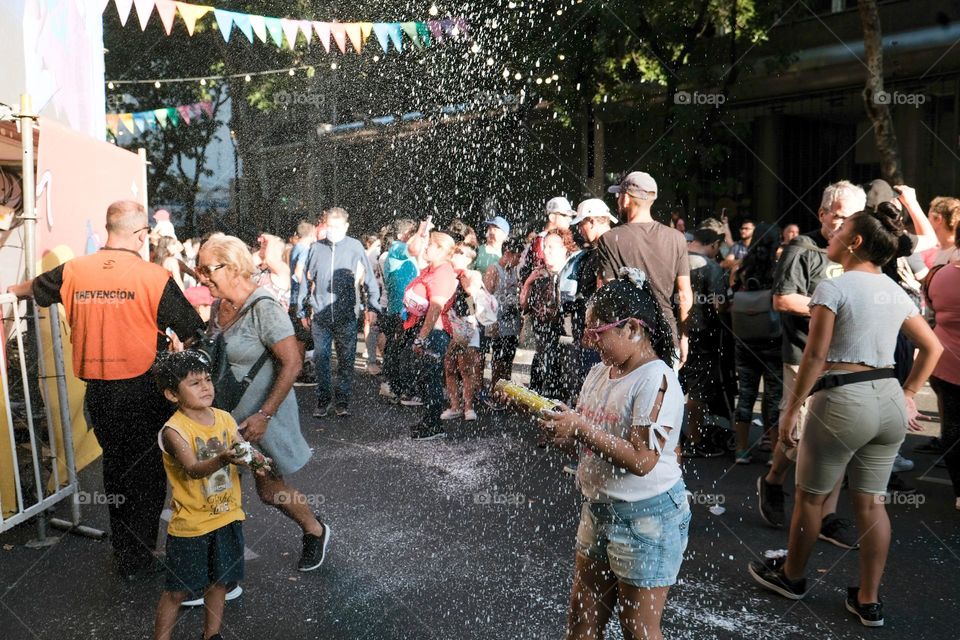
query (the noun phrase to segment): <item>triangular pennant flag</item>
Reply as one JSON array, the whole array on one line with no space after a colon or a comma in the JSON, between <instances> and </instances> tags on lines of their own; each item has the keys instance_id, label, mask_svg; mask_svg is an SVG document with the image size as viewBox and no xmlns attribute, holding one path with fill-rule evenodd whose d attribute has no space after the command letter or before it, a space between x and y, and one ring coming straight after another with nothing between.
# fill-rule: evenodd
<instances>
[{"instance_id":1,"label":"triangular pennant flag","mask_svg":"<svg viewBox=\"0 0 960 640\"><path fill-rule=\"evenodd\" d=\"M106 121L108 129L109 129L115 138L118 135L119 121L119 114L106 114Z\"/></svg>"},{"instance_id":2,"label":"triangular pennant flag","mask_svg":"<svg viewBox=\"0 0 960 640\"><path fill-rule=\"evenodd\" d=\"M196 120L202 117L205 112L202 108L200 103L195 103L188 106L190 114L192 120Z\"/></svg>"},{"instance_id":3,"label":"triangular pennant flag","mask_svg":"<svg viewBox=\"0 0 960 640\"><path fill-rule=\"evenodd\" d=\"M363 41L360 23L346 23L344 26L346 34L348 37L356 53L361 53L363 44Z\"/></svg>"},{"instance_id":4,"label":"triangular pennant flag","mask_svg":"<svg viewBox=\"0 0 960 640\"><path fill-rule=\"evenodd\" d=\"M133 120L136 128L142 133L145 131L146 125L146 121L141 113L134 113L133 116Z\"/></svg>"},{"instance_id":5,"label":"triangular pennant flag","mask_svg":"<svg viewBox=\"0 0 960 640\"><path fill-rule=\"evenodd\" d=\"M213 105L212 101L204 101L199 103L198 102L200 110L208 116L206 117L213 119L214 116Z\"/></svg>"},{"instance_id":6,"label":"triangular pennant flag","mask_svg":"<svg viewBox=\"0 0 960 640\"><path fill-rule=\"evenodd\" d=\"M264 16L250 15L249 18L252 29L262 43L267 43L267 34L265 20Z\"/></svg>"},{"instance_id":7,"label":"triangular pennant flag","mask_svg":"<svg viewBox=\"0 0 960 640\"><path fill-rule=\"evenodd\" d=\"M283 44L283 27L279 18L271 17L263 17L268 33L277 46L282 48Z\"/></svg>"},{"instance_id":8,"label":"triangular pennant flag","mask_svg":"<svg viewBox=\"0 0 960 640\"><path fill-rule=\"evenodd\" d=\"M167 124L168 118L168 112L166 108L161 108L153 111L156 121L161 128L165 128Z\"/></svg>"},{"instance_id":9,"label":"triangular pennant flag","mask_svg":"<svg viewBox=\"0 0 960 640\"><path fill-rule=\"evenodd\" d=\"M345 25L341 23L331 23L330 28L331 34L338 47L342 53L346 53L346 38Z\"/></svg>"},{"instance_id":10,"label":"triangular pennant flag","mask_svg":"<svg viewBox=\"0 0 960 640\"><path fill-rule=\"evenodd\" d=\"M403 31L410 39L416 47L421 48L422 44L419 39L415 22L405 22L400 24Z\"/></svg>"},{"instance_id":11,"label":"triangular pennant flag","mask_svg":"<svg viewBox=\"0 0 960 640\"><path fill-rule=\"evenodd\" d=\"M232 13L231 17L236 27L245 35L249 42L253 43L253 32L251 22L250 20L251 16L241 13Z\"/></svg>"},{"instance_id":12,"label":"triangular pennant flag","mask_svg":"<svg viewBox=\"0 0 960 640\"><path fill-rule=\"evenodd\" d=\"M155 0L155 5L162 22L167 35L171 34L173 24L176 12L176 3L172 0Z\"/></svg>"},{"instance_id":13,"label":"triangular pennant flag","mask_svg":"<svg viewBox=\"0 0 960 640\"><path fill-rule=\"evenodd\" d=\"M169 107L166 109L168 120L172 126L178 126L180 123L180 116L178 110L174 107Z\"/></svg>"},{"instance_id":14,"label":"triangular pennant flag","mask_svg":"<svg viewBox=\"0 0 960 640\"><path fill-rule=\"evenodd\" d=\"M403 41L402 39L403 31L400 23L389 23L389 35L394 47L398 51L403 51Z\"/></svg>"},{"instance_id":15,"label":"triangular pennant flag","mask_svg":"<svg viewBox=\"0 0 960 640\"><path fill-rule=\"evenodd\" d=\"M416 30L417 34L422 42L423 42L424 46L429 47L431 44L431 39L430 32L426 23L424 22L416 22Z\"/></svg>"},{"instance_id":16,"label":"triangular pennant flag","mask_svg":"<svg viewBox=\"0 0 960 640\"><path fill-rule=\"evenodd\" d=\"M444 38L443 28L441 22L434 20L429 20L427 23L429 31L432 35L433 39L438 42L442 42Z\"/></svg>"},{"instance_id":17,"label":"triangular pennant flag","mask_svg":"<svg viewBox=\"0 0 960 640\"><path fill-rule=\"evenodd\" d=\"M146 126L151 129L155 128L157 123L156 115L154 111L146 111L141 114L146 122Z\"/></svg>"},{"instance_id":18,"label":"triangular pennant flag","mask_svg":"<svg viewBox=\"0 0 960 640\"><path fill-rule=\"evenodd\" d=\"M390 25L383 23L375 23L373 26L373 31L384 53L389 52L390 44Z\"/></svg>"},{"instance_id":19,"label":"triangular pennant flag","mask_svg":"<svg viewBox=\"0 0 960 640\"><path fill-rule=\"evenodd\" d=\"M232 30L233 22L233 16L232 12L214 8L214 13L216 22L225 42L229 42Z\"/></svg>"},{"instance_id":20,"label":"triangular pennant flag","mask_svg":"<svg viewBox=\"0 0 960 640\"><path fill-rule=\"evenodd\" d=\"M175 2L177 9L185 23L189 35L193 36L197 20L210 11L212 7L200 5L194 5L181 2Z\"/></svg>"},{"instance_id":21,"label":"triangular pennant flag","mask_svg":"<svg viewBox=\"0 0 960 640\"><path fill-rule=\"evenodd\" d=\"M363 45L365 45L371 34L373 27L373 23L369 22L360 22L361 36L361 40Z\"/></svg>"},{"instance_id":22,"label":"triangular pennant flag","mask_svg":"<svg viewBox=\"0 0 960 640\"><path fill-rule=\"evenodd\" d=\"M133 4L133 0L115 0L115 2L119 15L121 23L124 27L129 15Z\"/></svg>"},{"instance_id":23,"label":"triangular pennant flag","mask_svg":"<svg viewBox=\"0 0 960 640\"><path fill-rule=\"evenodd\" d=\"M282 30L286 38L289 47L292 51L296 45L297 36L299 32L299 21L282 18L283 19L279 19Z\"/></svg>"},{"instance_id":24,"label":"triangular pennant flag","mask_svg":"<svg viewBox=\"0 0 960 640\"><path fill-rule=\"evenodd\" d=\"M187 105L182 105L175 108L179 115L181 120L186 124L190 124L191 120L191 108Z\"/></svg>"},{"instance_id":25,"label":"triangular pennant flag","mask_svg":"<svg viewBox=\"0 0 960 640\"><path fill-rule=\"evenodd\" d=\"M465 37L469 34L469 25L463 17L457 17L452 20L453 27L450 32L454 34L459 33L460 36Z\"/></svg>"},{"instance_id":26,"label":"triangular pennant flag","mask_svg":"<svg viewBox=\"0 0 960 640\"><path fill-rule=\"evenodd\" d=\"M311 22L308 20L299 20L297 23L300 31L304 36L308 45L310 45L312 41L313 33L313 28Z\"/></svg>"},{"instance_id":27,"label":"triangular pennant flag","mask_svg":"<svg viewBox=\"0 0 960 640\"><path fill-rule=\"evenodd\" d=\"M153 10L154 4L154 0L134 0L137 12L138 19L141 26L142 31L145 30Z\"/></svg>"},{"instance_id":28,"label":"triangular pennant flag","mask_svg":"<svg viewBox=\"0 0 960 640\"><path fill-rule=\"evenodd\" d=\"M326 52L329 53L330 49L330 23L313 21L312 24Z\"/></svg>"},{"instance_id":29,"label":"triangular pennant flag","mask_svg":"<svg viewBox=\"0 0 960 640\"><path fill-rule=\"evenodd\" d=\"M120 122L132 135L134 132L135 127L132 113L123 113L118 115Z\"/></svg>"}]
</instances>

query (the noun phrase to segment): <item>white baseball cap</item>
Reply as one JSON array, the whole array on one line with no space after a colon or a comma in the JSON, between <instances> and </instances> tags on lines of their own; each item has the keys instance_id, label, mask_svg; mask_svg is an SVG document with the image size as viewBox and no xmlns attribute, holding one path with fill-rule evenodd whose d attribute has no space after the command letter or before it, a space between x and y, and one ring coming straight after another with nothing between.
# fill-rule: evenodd
<instances>
[{"instance_id":1,"label":"white baseball cap","mask_svg":"<svg viewBox=\"0 0 960 640\"><path fill-rule=\"evenodd\" d=\"M591 198L580 203L577 208L577 216L570 222L571 226L576 225L588 218L593 217L605 217L611 220L615 225L618 221L612 214L604 201L597 198Z\"/></svg>"},{"instance_id":2,"label":"white baseball cap","mask_svg":"<svg viewBox=\"0 0 960 640\"><path fill-rule=\"evenodd\" d=\"M548 215L556 213L564 215L572 216L576 213L568 199L564 197L554 197L547 201L545 208L545 213Z\"/></svg>"}]
</instances>

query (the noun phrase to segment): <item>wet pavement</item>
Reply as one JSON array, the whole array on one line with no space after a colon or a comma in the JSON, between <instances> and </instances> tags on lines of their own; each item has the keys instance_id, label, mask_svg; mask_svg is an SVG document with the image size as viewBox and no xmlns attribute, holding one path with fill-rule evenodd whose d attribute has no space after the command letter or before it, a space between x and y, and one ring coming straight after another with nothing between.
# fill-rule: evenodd
<instances>
[{"instance_id":1,"label":"wet pavement","mask_svg":"<svg viewBox=\"0 0 960 640\"><path fill-rule=\"evenodd\" d=\"M328 560L319 570L304 574L294 570L300 544L297 526L258 502L249 477L244 478L247 556L245 594L227 606L223 638L426 639L542 639L563 637L579 501L572 477L561 470L567 458L535 447L533 424L513 414L482 414L478 423L451 423L447 439L416 443L407 437L407 426L416 421L416 410L380 401L375 379L358 372L352 418L312 419L311 387L298 387L304 433L316 452L309 466L291 478L333 530ZM883 591L888 624L882 629L865 629L842 607L847 585L857 580L857 553L818 542L808 576L818 582L806 600L796 603L763 593L748 577L746 564L767 549L785 547L787 532L766 527L757 514L754 486L763 464L733 467L729 459L688 461L685 472L694 513L680 584L671 590L663 622L667 638L847 639L960 638L953 619L960 582L960 519L943 469L932 469L934 456L915 455L917 470L904 476L919 488L918 496L889 506L894 535ZM37 531L28 525L0 537L0 639L149 638L161 580L122 582L111 569L109 544L65 534L55 546L35 550L23 546ZM197 639L203 622L200 610L183 614L174 637ZM106 507L88 505L83 513L86 523L106 528ZM100 491L98 466L81 473L82 489ZM707 510L716 502L726 509L720 516ZM849 501L841 497L841 514L849 510ZM908 436L907 451L921 439ZM621 637L612 624L607 637Z\"/></svg>"}]
</instances>

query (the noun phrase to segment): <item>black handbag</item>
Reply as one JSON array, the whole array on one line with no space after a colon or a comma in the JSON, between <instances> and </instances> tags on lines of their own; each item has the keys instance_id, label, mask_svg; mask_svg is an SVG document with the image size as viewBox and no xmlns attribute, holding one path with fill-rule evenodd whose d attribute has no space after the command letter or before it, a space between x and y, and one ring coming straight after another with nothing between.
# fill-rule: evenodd
<instances>
[{"instance_id":1,"label":"black handbag","mask_svg":"<svg viewBox=\"0 0 960 640\"><path fill-rule=\"evenodd\" d=\"M261 296L255 300L245 309L233 319L233 321L213 337L209 335L214 321L212 316L208 326L208 330L195 341L191 348L202 353L210 363L211 375L215 390L214 407L228 412L233 410L239 403L250 384L265 363L270 354L269 349L264 349L264 351L255 363L241 380L237 380L232 371L226 352L225 331L238 321L258 303L262 300L273 299L268 296Z\"/></svg>"}]
</instances>

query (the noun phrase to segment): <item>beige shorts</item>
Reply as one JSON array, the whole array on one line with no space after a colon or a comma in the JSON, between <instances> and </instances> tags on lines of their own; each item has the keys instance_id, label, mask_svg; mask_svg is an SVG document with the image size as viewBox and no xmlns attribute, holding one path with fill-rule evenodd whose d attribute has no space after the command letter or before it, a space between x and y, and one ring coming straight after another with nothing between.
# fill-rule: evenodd
<instances>
[{"instance_id":1,"label":"beige shorts","mask_svg":"<svg viewBox=\"0 0 960 640\"><path fill-rule=\"evenodd\" d=\"M874 495L885 493L894 461L907 430L907 416L902 390L895 378L888 378L845 385L817 392L809 399L807 417L799 446L796 473L797 486L809 493L826 495L839 483L846 469L850 490ZM840 370L834 370L827 373L844 374L851 372Z\"/></svg>"}]
</instances>

